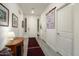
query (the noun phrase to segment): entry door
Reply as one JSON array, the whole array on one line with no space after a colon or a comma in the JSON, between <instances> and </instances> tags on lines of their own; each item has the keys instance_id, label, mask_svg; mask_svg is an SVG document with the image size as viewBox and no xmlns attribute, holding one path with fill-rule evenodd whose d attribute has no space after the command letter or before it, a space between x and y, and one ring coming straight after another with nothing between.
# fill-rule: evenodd
<instances>
[{"instance_id":1,"label":"entry door","mask_svg":"<svg viewBox=\"0 0 79 59\"><path fill-rule=\"evenodd\" d=\"M68 55L72 55L72 30L73 28L72 27L73 23L72 25L73 19L73 15L72 17L73 10L72 12L73 8L72 10L72 5L68 5L58 10L57 15L58 13L57 17L58 15L58 20L57 18L58 23L57 26L58 24L57 29L57 33L58 31L57 36L57 42L58 52L62 54L63 55L67 56Z\"/></svg>"},{"instance_id":2,"label":"entry door","mask_svg":"<svg viewBox=\"0 0 79 59\"><path fill-rule=\"evenodd\" d=\"M27 17L28 29L28 37L37 37L37 17L35 16L29 16Z\"/></svg>"}]
</instances>

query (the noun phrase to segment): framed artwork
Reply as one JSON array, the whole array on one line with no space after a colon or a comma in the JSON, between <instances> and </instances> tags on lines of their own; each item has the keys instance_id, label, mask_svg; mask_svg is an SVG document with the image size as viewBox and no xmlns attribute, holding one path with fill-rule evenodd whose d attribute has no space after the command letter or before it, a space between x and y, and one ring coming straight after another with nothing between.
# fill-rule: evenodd
<instances>
[{"instance_id":1,"label":"framed artwork","mask_svg":"<svg viewBox=\"0 0 79 59\"><path fill-rule=\"evenodd\" d=\"M53 8L53 9L49 11L46 15L46 20L47 18L46 22L47 20L47 29L55 29L55 11L56 7Z\"/></svg>"},{"instance_id":2,"label":"framed artwork","mask_svg":"<svg viewBox=\"0 0 79 59\"><path fill-rule=\"evenodd\" d=\"M22 28L24 28L24 21L22 21Z\"/></svg>"},{"instance_id":3,"label":"framed artwork","mask_svg":"<svg viewBox=\"0 0 79 59\"><path fill-rule=\"evenodd\" d=\"M0 3L0 26L9 26L9 11L4 5Z\"/></svg>"},{"instance_id":4,"label":"framed artwork","mask_svg":"<svg viewBox=\"0 0 79 59\"><path fill-rule=\"evenodd\" d=\"M12 15L12 27L18 27L18 18L13 12Z\"/></svg>"},{"instance_id":5,"label":"framed artwork","mask_svg":"<svg viewBox=\"0 0 79 59\"><path fill-rule=\"evenodd\" d=\"M27 18L25 18L25 32L27 32Z\"/></svg>"}]
</instances>

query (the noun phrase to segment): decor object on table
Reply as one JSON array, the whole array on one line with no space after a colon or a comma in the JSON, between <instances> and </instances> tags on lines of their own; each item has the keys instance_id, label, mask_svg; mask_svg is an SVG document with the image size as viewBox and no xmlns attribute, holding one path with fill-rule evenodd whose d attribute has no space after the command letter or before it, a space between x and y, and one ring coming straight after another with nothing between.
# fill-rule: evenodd
<instances>
[{"instance_id":1,"label":"decor object on table","mask_svg":"<svg viewBox=\"0 0 79 59\"><path fill-rule=\"evenodd\" d=\"M4 34L6 40L6 44L13 40L15 36L15 33L13 31L9 31L5 33Z\"/></svg>"},{"instance_id":2,"label":"decor object on table","mask_svg":"<svg viewBox=\"0 0 79 59\"><path fill-rule=\"evenodd\" d=\"M8 31L7 36L9 40L13 40L15 36L14 32L9 32Z\"/></svg>"},{"instance_id":3,"label":"decor object on table","mask_svg":"<svg viewBox=\"0 0 79 59\"><path fill-rule=\"evenodd\" d=\"M4 5L0 3L0 26L8 26L9 24L9 11Z\"/></svg>"}]
</instances>

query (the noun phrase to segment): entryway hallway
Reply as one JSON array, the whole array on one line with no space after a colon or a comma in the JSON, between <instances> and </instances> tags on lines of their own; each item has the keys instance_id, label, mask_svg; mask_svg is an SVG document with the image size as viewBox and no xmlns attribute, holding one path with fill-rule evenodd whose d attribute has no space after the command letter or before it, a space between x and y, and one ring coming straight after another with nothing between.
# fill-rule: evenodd
<instances>
[{"instance_id":1,"label":"entryway hallway","mask_svg":"<svg viewBox=\"0 0 79 59\"><path fill-rule=\"evenodd\" d=\"M12 56L79 56L79 3L0 3L0 53L1 57L2 55L7 56L5 55Z\"/></svg>"}]
</instances>

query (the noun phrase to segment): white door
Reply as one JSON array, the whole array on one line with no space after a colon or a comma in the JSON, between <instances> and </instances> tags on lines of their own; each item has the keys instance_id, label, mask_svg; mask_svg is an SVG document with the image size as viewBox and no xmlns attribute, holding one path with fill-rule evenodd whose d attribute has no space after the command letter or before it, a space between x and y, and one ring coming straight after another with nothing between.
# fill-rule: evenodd
<instances>
[{"instance_id":1,"label":"white door","mask_svg":"<svg viewBox=\"0 0 79 59\"><path fill-rule=\"evenodd\" d=\"M72 6L71 4L68 5L58 10L57 12L58 16L57 14L58 19L57 17L58 24L56 25L58 25L57 28L58 35L57 36L57 42L58 52L62 54L63 55L67 55L65 56L70 55L72 55L72 28L73 30L72 25L73 17L72 19L73 15L72 17L72 9L73 11Z\"/></svg>"},{"instance_id":2,"label":"white door","mask_svg":"<svg viewBox=\"0 0 79 59\"><path fill-rule=\"evenodd\" d=\"M35 16L27 16L27 23L28 27L27 25L28 31L28 37L37 37L37 17Z\"/></svg>"}]
</instances>

